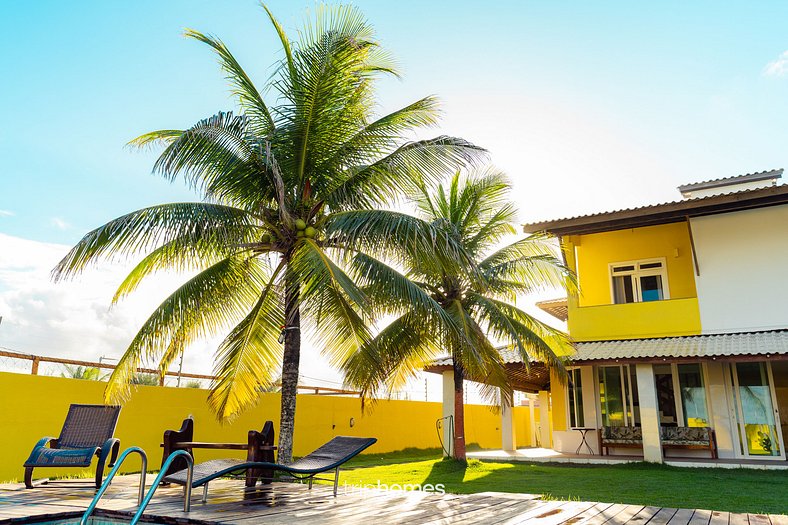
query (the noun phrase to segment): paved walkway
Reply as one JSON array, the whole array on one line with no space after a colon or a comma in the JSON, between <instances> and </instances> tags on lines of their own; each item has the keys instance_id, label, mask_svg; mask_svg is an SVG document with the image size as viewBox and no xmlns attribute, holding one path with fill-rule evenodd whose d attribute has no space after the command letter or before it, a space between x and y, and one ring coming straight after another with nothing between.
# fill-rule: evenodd
<instances>
[{"instance_id":1,"label":"paved walkway","mask_svg":"<svg viewBox=\"0 0 788 525\"><path fill-rule=\"evenodd\" d=\"M568 454L549 449L534 447L519 449L515 451L493 450L485 450L467 453L467 457L481 460L508 461L518 461L548 463L595 464L606 465L642 462L644 457L633 455L610 455L604 456L588 454ZM673 466L695 468L726 468L731 469L740 468L782 470L788 470L788 461L729 459L688 458L684 457L665 457L664 463Z\"/></svg>"},{"instance_id":2,"label":"paved walkway","mask_svg":"<svg viewBox=\"0 0 788 525\"><path fill-rule=\"evenodd\" d=\"M242 482L235 480L218 480L211 483L208 504L200 503L200 489L193 496L191 513L185 514L182 508L182 488L161 486L145 514L148 519L163 523L236 524L252 525L258 523L295 525L377 523L382 524L463 524L604 525L788 525L788 516L741 514L703 510L661 508L619 504L567 501L546 501L527 494L486 493L460 495L362 489L342 491L334 498L329 487L316 485L310 492L304 484L281 483L244 490ZM50 484L31 490L8 484L0 486L0 524L7 525L22 517L45 516L47 520L82 515L94 492L79 479ZM99 505L103 515L120 516L136 510L137 475L118 477Z\"/></svg>"}]
</instances>

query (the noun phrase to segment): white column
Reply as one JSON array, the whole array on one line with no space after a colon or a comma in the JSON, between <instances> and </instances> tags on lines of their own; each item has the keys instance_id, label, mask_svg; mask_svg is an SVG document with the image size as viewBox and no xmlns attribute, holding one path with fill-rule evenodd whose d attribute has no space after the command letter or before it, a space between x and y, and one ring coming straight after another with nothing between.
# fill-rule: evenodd
<instances>
[{"instance_id":1,"label":"white column","mask_svg":"<svg viewBox=\"0 0 788 525\"><path fill-rule=\"evenodd\" d=\"M547 391L539 391L538 395L539 401L540 425L540 442L542 448L551 448L550 416L549 412L550 400L550 393Z\"/></svg>"},{"instance_id":2,"label":"white column","mask_svg":"<svg viewBox=\"0 0 788 525\"><path fill-rule=\"evenodd\" d=\"M453 370L449 370L442 373L443 400L442 403L442 417L444 418L442 422L444 451L443 452L445 457L448 450L450 456L453 451L453 434L454 400L454 374ZM447 418L451 415L451 419Z\"/></svg>"},{"instance_id":3,"label":"white column","mask_svg":"<svg viewBox=\"0 0 788 525\"><path fill-rule=\"evenodd\" d=\"M513 394L507 394L502 390L500 390L501 402L501 422L502 444L502 449L505 451L516 451L516 432L513 420Z\"/></svg>"},{"instance_id":4,"label":"white column","mask_svg":"<svg viewBox=\"0 0 788 525\"><path fill-rule=\"evenodd\" d=\"M636 364L636 372L638 393L640 408L640 416L643 438L643 449L644 461L659 463L663 462L660 434L660 421L654 373L651 364Z\"/></svg>"}]
</instances>

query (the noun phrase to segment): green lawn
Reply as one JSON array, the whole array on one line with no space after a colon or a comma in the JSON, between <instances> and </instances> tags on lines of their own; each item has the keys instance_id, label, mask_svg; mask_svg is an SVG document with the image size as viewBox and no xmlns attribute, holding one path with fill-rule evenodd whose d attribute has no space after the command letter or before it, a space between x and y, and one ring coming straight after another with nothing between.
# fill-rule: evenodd
<instances>
[{"instance_id":1,"label":"green lawn","mask_svg":"<svg viewBox=\"0 0 788 525\"><path fill-rule=\"evenodd\" d=\"M440 451L406 451L390 454L361 456L352 461L341 475L340 483L349 486L391 484L443 484L447 493L470 493L492 491L542 494L551 498L636 504L682 508L697 508L726 511L758 513L788 513L788 471L772 471L733 469L696 469L661 466L642 463L611 466L489 462L471 460L467 466L457 462L439 459Z\"/></svg>"}]
</instances>

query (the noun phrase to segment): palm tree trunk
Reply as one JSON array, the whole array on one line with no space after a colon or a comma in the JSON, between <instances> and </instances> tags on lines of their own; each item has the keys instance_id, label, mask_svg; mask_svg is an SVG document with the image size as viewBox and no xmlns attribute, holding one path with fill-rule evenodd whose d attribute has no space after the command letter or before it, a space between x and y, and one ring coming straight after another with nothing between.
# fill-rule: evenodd
<instances>
[{"instance_id":1,"label":"palm tree trunk","mask_svg":"<svg viewBox=\"0 0 788 525\"><path fill-rule=\"evenodd\" d=\"M466 447L464 433L464 403L463 399L464 389L464 376L462 367L456 358L453 359L454 365L454 438L454 458L461 461L466 461Z\"/></svg>"},{"instance_id":2,"label":"palm tree trunk","mask_svg":"<svg viewBox=\"0 0 788 525\"><path fill-rule=\"evenodd\" d=\"M292 459L294 429L299 372L301 339L299 298L300 284L292 274L288 272L286 279L285 308L285 329L281 384L281 407L280 428L278 448L278 463L290 463Z\"/></svg>"}]
</instances>

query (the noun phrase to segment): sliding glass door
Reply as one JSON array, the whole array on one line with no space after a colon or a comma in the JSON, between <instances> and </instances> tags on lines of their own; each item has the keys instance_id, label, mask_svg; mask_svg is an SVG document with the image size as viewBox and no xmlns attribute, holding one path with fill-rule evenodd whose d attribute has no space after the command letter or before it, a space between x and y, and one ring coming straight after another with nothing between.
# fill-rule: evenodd
<instances>
[{"instance_id":1,"label":"sliding glass door","mask_svg":"<svg viewBox=\"0 0 788 525\"><path fill-rule=\"evenodd\" d=\"M731 374L737 414L738 432L742 456L754 458L775 457L785 457L779 426L779 414L776 408L771 370L768 362L731 363Z\"/></svg>"}]
</instances>

